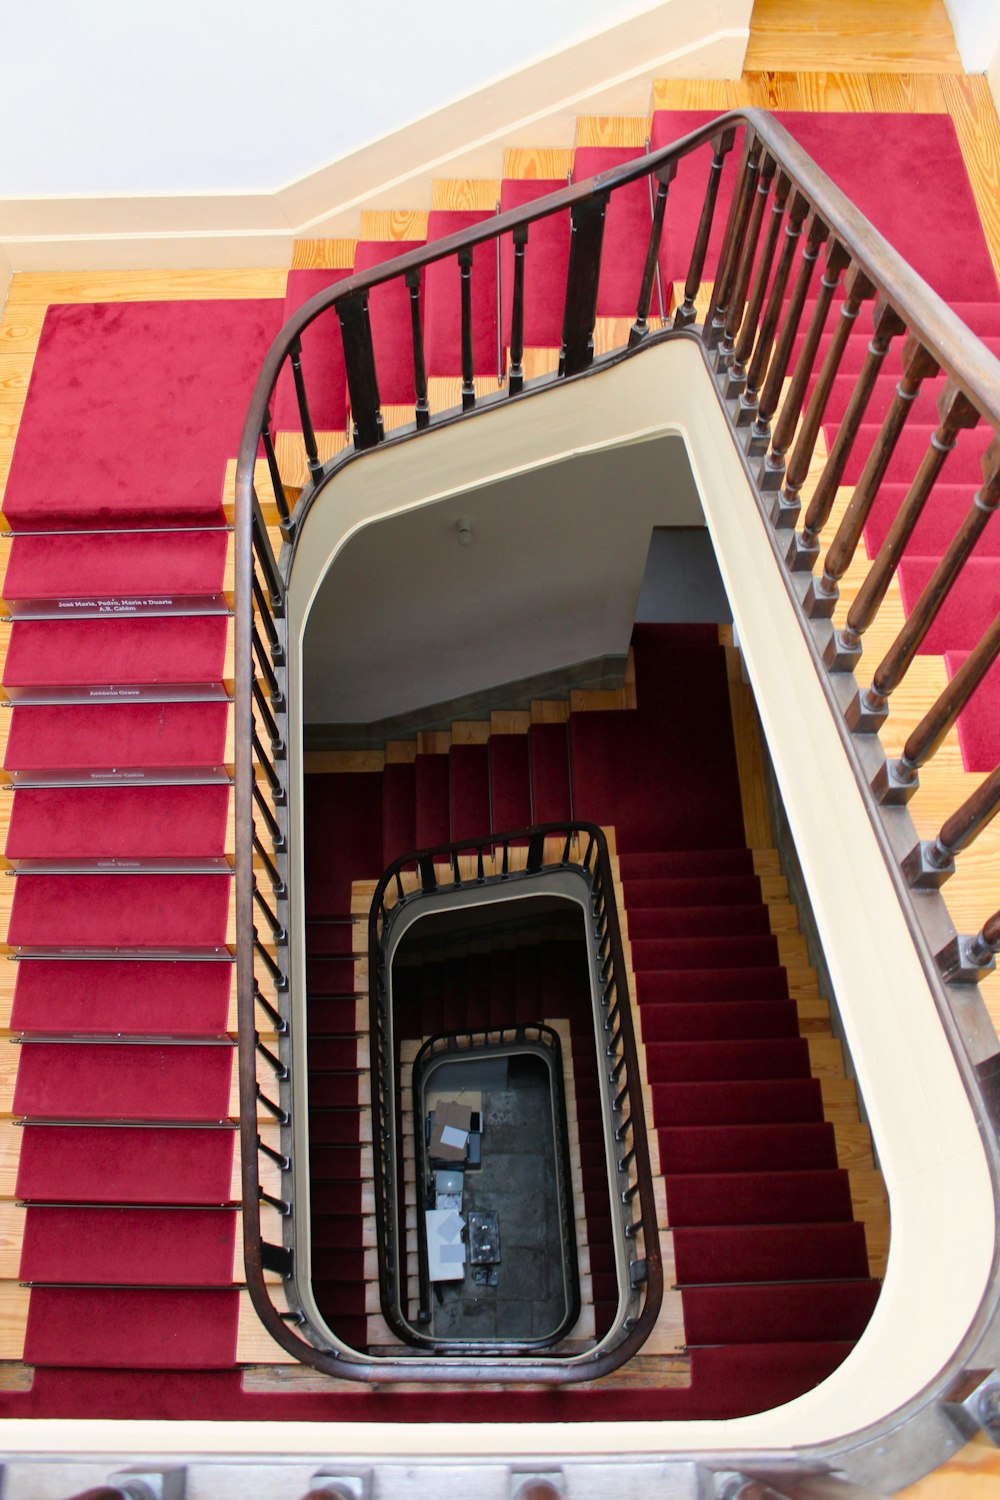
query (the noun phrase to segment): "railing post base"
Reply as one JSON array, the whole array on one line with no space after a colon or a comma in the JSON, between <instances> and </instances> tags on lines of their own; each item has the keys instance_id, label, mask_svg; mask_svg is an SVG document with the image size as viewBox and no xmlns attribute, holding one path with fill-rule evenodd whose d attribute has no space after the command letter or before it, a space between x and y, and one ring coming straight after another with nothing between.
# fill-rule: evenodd
<instances>
[{"instance_id":1,"label":"railing post base","mask_svg":"<svg viewBox=\"0 0 1000 1500\"><path fill-rule=\"evenodd\" d=\"M757 486L763 493L768 493L782 489L786 467L783 456L770 452L765 455L764 461L759 468L756 479Z\"/></svg>"},{"instance_id":2,"label":"railing post base","mask_svg":"<svg viewBox=\"0 0 1000 1500\"><path fill-rule=\"evenodd\" d=\"M867 694L859 691L846 709L845 717L848 727L853 733L864 734L876 734L887 720L889 711L887 705L876 706L867 701Z\"/></svg>"},{"instance_id":3,"label":"railing post base","mask_svg":"<svg viewBox=\"0 0 1000 1500\"><path fill-rule=\"evenodd\" d=\"M871 783L872 790L879 803L886 806L902 806L909 802L919 787L919 777L916 771L904 768L898 760L887 760L879 768Z\"/></svg>"},{"instance_id":4,"label":"railing post base","mask_svg":"<svg viewBox=\"0 0 1000 1500\"><path fill-rule=\"evenodd\" d=\"M782 489L775 497L772 503L769 518L774 529L780 531L793 530L799 518L801 506L797 498L790 499Z\"/></svg>"},{"instance_id":5,"label":"railing post base","mask_svg":"<svg viewBox=\"0 0 1000 1500\"><path fill-rule=\"evenodd\" d=\"M981 961L975 956L976 940L968 936L957 935L936 954L936 960L943 980L948 983L976 984L996 970L996 958L992 954L988 960Z\"/></svg>"},{"instance_id":6,"label":"railing post base","mask_svg":"<svg viewBox=\"0 0 1000 1500\"><path fill-rule=\"evenodd\" d=\"M786 565L791 572L812 572L820 555L819 540L807 541L802 533L794 533L790 541L786 554ZM798 500L792 502L798 507Z\"/></svg>"},{"instance_id":7,"label":"railing post base","mask_svg":"<svg viewBox=\"0 0 1000 1500\"><path fill-rule=\"evenodd\" d=\"M932 856L935 846L933 841L920 840L902 861L902 871L911 889L920 890L939 889L955 871L955 860L949 856L941 862Z\"/></svg>"},{"instance_id":8,"label":"railing post base","mask_svg":"<svg viewBox=\"0 0 1000 1500\"><path fill-rule=\"evenodd\" d=\"M828 619L833 616L839 597L839 588L835 582L830 583L828 587L824 585L824 579L814 575L810 580L802 603L805 614L812 619Z\"/></svg>"},{"instance_id":9,"label":"railing post base","mask_svg":"<svg viewBox=\"0 0 1000 1500\"><path fill-rule=\"evenodd\" d=\"M735 424L738 430L756 424L759 411L759 405L756 392L749 394L745 388L741 393L735 414ZM751 451L748 445L747 452Z\"/></svg>"},{"instance_id":10,"label":"railing post base","mask_svg":"<svg viewBox=\"0 0 1000 1500\"><path fill-rule=\"evenodd\" d=\"M742 396L746 387L746 375L745 370L735 370L732 366L726 373L723 391L724 396L728 401ZM744 423L750 420L751 413L743 418ZM740 425L739 414L737 414L737 425Z\"/></svg>"},{"instance_id":11,"label":"railing post base","mask_svg":"<svg viewBox=\"0 0 1000 1500\"><path fill-rule=\"evenodd\" d=\"M855 644L845 641L841 631L834 631L823 652L823 662L830 673L844 673L853 672L861 660L862 648L860 641Z\"/></svg>"}]
</instances>

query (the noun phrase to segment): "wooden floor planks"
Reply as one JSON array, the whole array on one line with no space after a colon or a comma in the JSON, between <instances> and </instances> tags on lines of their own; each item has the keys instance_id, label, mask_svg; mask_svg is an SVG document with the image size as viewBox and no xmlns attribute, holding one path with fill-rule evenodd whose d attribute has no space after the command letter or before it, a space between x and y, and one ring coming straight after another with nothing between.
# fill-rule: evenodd
<instances>
[{"instance_id":1,"label":"wooden floor planks","mask_svg":"<svg viewBox=\"0 0 1000 1500\"><path fill-rule=\"evenodd\" d=\"M858 73L901 70L911 73L961 72L961 64L944 0L826 0L755 0L744 67L749 71L772 69L822 69Z\"/></svg>"}]
</instances>

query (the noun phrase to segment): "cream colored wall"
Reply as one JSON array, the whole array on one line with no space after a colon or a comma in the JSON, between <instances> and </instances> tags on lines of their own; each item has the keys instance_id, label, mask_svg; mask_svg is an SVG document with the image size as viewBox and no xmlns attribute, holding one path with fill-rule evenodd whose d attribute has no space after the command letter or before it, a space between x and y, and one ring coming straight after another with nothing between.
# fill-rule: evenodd
<instances>
[{"instance_id":1,"label":"cream colored wall","mask_svg":"<svg viewBox=\"0 0 1000 1500\"><path fill-rule=\"evenodd\" d=\"M378 93L385 87L378 68L368 69L372 94L370 143L352 147L321 168L234 191L223 162L208 189L134 185L123 192L34 191L0 197L1 246L15 270L288 265L295 237L356 234L362 208L428 208L433 178L500 178L504 146L572 145L579 113L647 114L654 78L738 78L749 38L750 0L714 0L694 7L685 0L660 0L657 4L615 21L487 82L490 73L467 70L471 90L460 97L434 98L433 107L412 118L384 123ZM172 60L179 122L211 111L184 73L183 52ZM302 88L329 88L336 99L336 69L320 55L300 81ZM243 112L249 138L257 131L254 90L247 88L235 107ZM95 150L114 151L116 123L112 113L89 146ZM279 83L290 117L296 117L296 81L284 77ZM49 78L49 96L59 101L58 80ZM565 29L567 37L579 36L578 23ZM31 118L27 103L19 118Z\"/></svg>"},{"instance_id":2,"label":"cream colored wall","mask_svg":"<svg viewBox=\"0 0 1000 1500\"><path fill-rule=\"evenodd\" d=\"M668 438L545 466L394 517L389 524L367 526L354 533L319 590L309 617L303 717L307 723L371 723L602 658L626 658L654 525L703 526L702 514L680 440ZM616 522L610 535L606 523L609 501L621 493L634 497L629 507L615 506ZM470 545L459 545L458 523L469 527Z\"/></svg>"}]
</instances>

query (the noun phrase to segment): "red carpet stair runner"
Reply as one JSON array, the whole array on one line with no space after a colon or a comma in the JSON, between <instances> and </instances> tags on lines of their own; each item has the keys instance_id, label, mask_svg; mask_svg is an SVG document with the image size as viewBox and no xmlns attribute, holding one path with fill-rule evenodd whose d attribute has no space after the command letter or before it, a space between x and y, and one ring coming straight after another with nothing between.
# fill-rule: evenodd
<instances>
[{"instance_id":1,"label":"red carpet stair runner","mask_svg":"<svg viewBox=\"0 0 1000 1500\"><path fill-rule=\"evenodd\" d=\"M15 871L8 944L19 956L10 1027L22 1034L13 1112L23 1119L15 1194L26 1206L20 1276L31 1287L24 1359L38 1368L31 1399L44 1411L57 1392L82 1413L116 1414L117 1397L100 1395L101 1370L232 1371L236 1349L238 1192L234 1185L233 1006L229 714L231 632L225 579L229 539L222 502L226 461L236 445L255 372L280 322L280 301L53 307L46 319L3 510L12 531L3 593L12 618L3 680L10 707L4 766L15 785L6 854ZM73 462L53 469L49 460L62 442L75 449Z\"/></svg>"},{"instance_id":2,"label":"red carpet stair runner","mask_svg":"<svg viewBox=\"0 0 1000 1500\"><path fill-rule=\"evenodd\" d=\"M222 487L255 375L284 314L347 269L291 273L287 301L163 302L51 308L45 322L3 508L13 539L3 595L11 612L4 686L11 700L4 765L16 784L7 858L18 865L8 943L20 950L11 1026L23 1035L13 1112L24 1119L15 1193L27 1205L21 1278L31 1284L25 1360L36 1367L32 1389L0 1397L4 1414L422 1419L441 1415L438 1395L356 1392L294 1396L244 1390L235 1364L239 1299L232 1087L227 664ZM376 876L392 852L479 829L485 808L498 828L573 812L616 827L655 1125L691 1356L690 1389L506 1394L510 1420L719 1415L771 1405L820 1380L851 1348L874 1299L864 1249L761 907L743 838L718 654L704 639L639 635L640 711L583 714L446 757L429 755L366 777L310 779L311 809L348 831L336 869L314 857L310 874L310 1025L335 1121L312 1161L331 1303L346 1322L363 1314L343 1289L356 1288L364 1158L357 1093L364 1065L350 955L350 882ZM1000 350L998 292L950 123L945 117L783 116L846 191L994 350ZM911 604L972 496L985 439L964 433L899 570L904 603ZM924 644L956 670L997 591L996 530L985 533L960 593ZM528 254L526 338L557 346L568 228L555 217L533 232ZM634 315L636 246L645 242L649 208L638 189L613 206L598 302L602 318ZM412 400L407 305L387 287L372 303L382 401ZM309 331L302 351L316 428L340 436L349 417L339 340ZM453 266L425 273L423 311L429 376L454 378L460 367ZM869 550L879 547L936 420L923 395L865 535ZM665 299L684 275L703 169L672 184L661 263ZM959 720L967 767L991 770L1000 747L997 672ZM495 262L479 253L474 266L476 374L492 373L496 354ZM862 312L826 416L842 410L871 325ZM691 671L682 736L656 686ZM671 112L653 117L653 145L675 138L705 117ZM497 1419L493 1400L448 1397L453 1420ZM538 194L546 185L509 179L500 188L504 208ZM374 240L357 246L359 269L408 247ZM629 155L578 151L576 179ZM947 234L931 234L916 203L947 205ZM509 316L510 245L501 250L503 336ZM274 427L292 430L290 391L278 391ZM843 478L854 480L876 427L868 425ZM885 364L878 400L887 401L898 370L898 348ZM457 215L432 212L428 236L460 228ZM869 149L873 129L900 154ZM886 175L875 162L910 163Z\"/></svg>"},{"instance_id":3,"label":"red carpet stair runner","mask_svg":"<svg viewBox=\"0 0 1000 1500\"><path fill-rule=\"evenodd\" d=\"M354 1013L349 865L356 880L373 880L390 859L408 850L413 829L426 829L440 843L459 835L468 817L501 832L494 808L530 810L541 794L550 797L550 817L573 815L615 826L652 1110L691 1357L691 1389L659 1392L661 1414L731 1414L783 1400L819 1381L841 1362L868 1322L879 1288L869 1275L864 1228L853 1220L851 1195L811 1062L743 833L723 656L714 627L636 627L637 710L575 713L538 736L499 735L369 772L317 773L306 778L310 857L310 1087L316 1224L321 1244L318 1294L333 1328L344 1338L358 1335L373 1304L353 1274L374 1233L353 1184L342 1196L364 1156L365 1094L356 1095L358 1039L337 1019ZM556 977L551 955L520 949L430 965L404 988L403 1033L418 1042L437 1031L522 1018L569 1021L589 1263L599 1331L613 1312L603 1151L587 997ZM692 722L679 734L670 704L689 703Z\"/></svg>"}]
</instances>

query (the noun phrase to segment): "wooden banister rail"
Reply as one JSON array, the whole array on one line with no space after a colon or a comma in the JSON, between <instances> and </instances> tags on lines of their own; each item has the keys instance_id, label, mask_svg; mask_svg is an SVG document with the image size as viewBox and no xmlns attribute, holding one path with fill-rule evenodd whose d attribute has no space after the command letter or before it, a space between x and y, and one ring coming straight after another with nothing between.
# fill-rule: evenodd
<instances>
[{"instance_id":1,"label":"wooden banister rail","mask_svg":"<svg viewBox=\"0 0 1000 1500\"><path fill-rule=\"evenodd\" d=\"M492 836L488 843L467 839L400 856L381 875L370 905L368 956L370 992L372 1141L379 1256L379 1290L383 1316L398 1339L428 1349L436 1343L404 1313L405 1250L399 1223L399 1186L395 1148L398 1083L389 983L389 954L394 922L415 903L472 887L516 892L520 882L547 873L576 872L589 886L589 912L600 969L598 1003L604 1035L603 1082L616 1138L607 1145L617 1162L620 1189L611 1202L612 1222L617 1224L620 1255L629 1267L628 1281L619 1291L626 1300L626 1315L600 1342L582 1367L555 1366L541 1357L527 1360L534 1380L593 1379L618 1367L640 1349L656 1322L663 1296L663 1274L638 1055L609 851L603 832L597 825L575 822L548 824ZM450 1359L452 1378L471 1378L472 1365ZM426 1366L411 1359L405 1363L411 1377ZM416 870L417 884L404 885L403 874ZM562 852L556 859L550 849L556 840ZM515 850L523 851L523 867L516 859Z\"/></svg>"},{"instance_id":2,"label":"wooden banister rail","mask_svg":"<svg viewBox=\"0 0 1000 1500\"><path fill-rule=\"evenodd\" d=\"M940 927L924 928L929 894L914 901L909 890L939 875L996 812L996 772L943 823L938 840L902 861L885 820L909 817L903 804L1000 652L1000 616L983 632L959 671L908 737L899 760L881 762L877 736L895 693L1000 499L1000 363L870 225L770 114L747 109L722 115L667 147L336 282L303 305L281 331L260 369L240 445L236 481L236 885L242 1151L248 1287L261 1319L281 1346L323 1370L370 1382L414 1378L414 1362L363 1362L311 1329L295 1282L294 1163L286 1070L295 1044L292 1001L296 982L288 929L295 789L288 782L287 582L311 507L336 503L335 471L379 444L406 442L443 423L465 420L676 339L694 344L701 353L817 670L824 678L842 742L892 867L894 884L939 1006L950 1004L946 985L969 983L996 951L997 919L992 915L952 962L945 961ZM991 429L980 490L911 615L865 686L854 694L836 675L853 672L919 518L949 473L949 456L972 429ZM618 348L595 354L597 293L606 213L617 191L641 179L650 183L650 233L634 292L635 318ZM571 234L558 372L527 381L524 371L526 286L532 277L531 226L552 215L567 215ZM936 429L920 463L906 475L905 497L840 630L831 625L842 579L852 561L924 385L943 374ZM507 389L476 396L471 295L477 248L506 237L514 250L510 292ZM431 411L421 318L424 269L449 257L457 263L461 335L461 409ZM369 306L371 292L394 281L407 291L415 393L412 425L385 433ZM302 334L324 315L340 325L354 444L327 462L320 461ZM680 305L649 319L676 178L698 159L705 173L699 220L678 264L688 267ZM274 391L283 370L293 390L307 475L284 473L272 422ZM602 942L610 1043L625 1047L627 1009L617 988L624 969L610 914ZM643 1167L628 1060L614 1059L622 1170ZM841 418L830 423L830 400L855 330L869 322L872 333ZM864 432L874 437L833 539L825 542L844 475ZM881 422L870 421L874 389L899 347L902 351L900 383ZM696 316L714 225L725 223L704 323ZM280 1123L280 1149L260 1139L258 1102ZM520 1377L550 1382L564 1378L554 1365L528 1361ZM807 488L821 433L833 436L816 488ZM287 1307L264 1281L263 1269L280 1270ZM262 1215L276 1208L281 1218L275 1238L264 1237ZM436 1374L422 1361L419 1379L455 1379L453 1361ZM723 166L739 143L739 162L725 196ZM398 869L386 888L388 904L405 895ZM470 1364L460 1379L508 1378ZM276 557L267 521L276 522L284 544ZM424 879L435 882L433 853L419 863ZM260 459L265 503L254 488ZM458 851L452 851L452 877L461 879ZM486 846L473 851L482 875ZM501 876L511 875L504 844ZM528 864L542 857L532 840Z\"/></svg>"}]
</instances>

